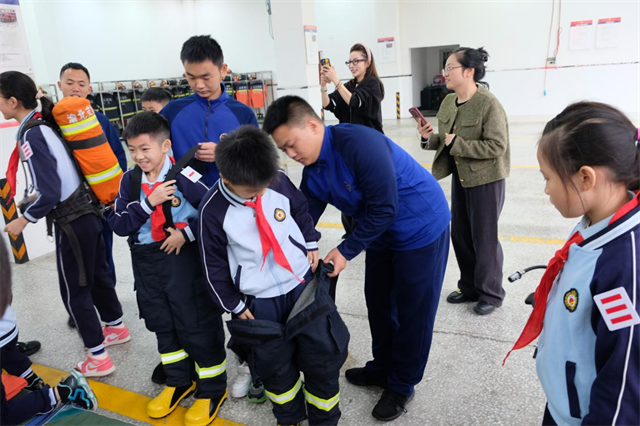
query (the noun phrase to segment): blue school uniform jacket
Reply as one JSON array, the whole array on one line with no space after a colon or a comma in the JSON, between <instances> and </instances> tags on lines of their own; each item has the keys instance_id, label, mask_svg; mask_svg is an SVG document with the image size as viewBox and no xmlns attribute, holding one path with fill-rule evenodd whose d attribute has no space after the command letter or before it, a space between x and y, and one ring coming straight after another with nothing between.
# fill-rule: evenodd
<instances>
[{"instance_id":1,"label":"blue school uniform jacket","mask_svg":"<svg viewBox=\"0 0 640 426\"><path fill-rule=\"evenodd\" d=\"M150 244L156 242L152 236L152 222L151 215L156 208L150 204L146 195L141 188L139 197L133 197L130 193L132 170L125 172L121 180L119 192L114 203L113 212L108 218L108 222L113 231L120 236L132 236L131 242L135 244ZM191 242L196 240L197 212L197 206L209 189L198 179L195 183L179 172L176 177L176 189L171 210L174 224L187 224L181 230L186 240ZM157 180L153 187L162 183L172 166L172 162L167 155L162 171L159 175ZM142 185L149 183L144 172L142 176Z\"/></svg>"},{"instance_id":2,"label":"blue school uniform jacket","mask_svg":"<svg viewBox=\"0 0 640 426\"><path fill-rule=\"evenodd\" d=\"M214 300L226 311L240 314L246 310L244 294L262 298L270 298L286 294L298 285L310 269L307 252L317 250L320 233L315 230L304 195L294 186L283 171L277 181L271 183L262 197L263 211L275 236L295 275L274 261L272 250L268 254L264 265L261 241L256 221L255 210L251 207L244 205L245 200L230 192L221 180L214 184L201 203L199 210L198 237L200 251L210 292Z\"/></svg>"},{"instance_id":3,"label":"blue school uniform jacket","mask_svg":"<svg viewBox=\"0 0 640 426\"><path fill-rule=\"evenodd\" d=\"M257 119L251 108L230 97L226 92L225 86L222 84L222 95L214 100L207 100L196 94L172 101L162 109L161 114L169 120L171 127L172 146L175 158L179 160L191 147L200 142L219 142L221 135L228 134L242 125L247 124L258 126ZM213 163L207 163L206 172L203 177L205 185L210 186L218 180L219 173L214 161Z\"/></svg>"},{"instance_id":4,"label":"blue school uniform jacket","mask_svg":"<svg viewBox=\"0 0 640 426\"><path fill-rule=\"evenodd\" d=\"M585 217L572 233L579 231L585 240L570 247L568 259L550 291L544 321L544 326L538 342L537 369L540 380L547 397L549 411L558 425L640 425L640 403L640 327L634 319L640 310L640 207L636 207L609 226L610 217L590 226ZM602 309L595 302L601 299Z\"/></svg>"},{"instance_id":5,"label":"blue school uniform jacket","mask_svg":"<svg viewBox=\"0 0 640 426\"><path fill-rule=\"evenodd\" d=\"M445 196L440 186L430 173L390 139L374 129L360 125L341 124L326 127L320 155L315 163L304 168L300 189L308 197L310 213L316 224L329 203L347 215L357 219L357 227L337 248L348 261L367 248L382 250L390 249L402 251L424 247L436 240L448 226L451 216Z\"/></svg>"}]
</instances>

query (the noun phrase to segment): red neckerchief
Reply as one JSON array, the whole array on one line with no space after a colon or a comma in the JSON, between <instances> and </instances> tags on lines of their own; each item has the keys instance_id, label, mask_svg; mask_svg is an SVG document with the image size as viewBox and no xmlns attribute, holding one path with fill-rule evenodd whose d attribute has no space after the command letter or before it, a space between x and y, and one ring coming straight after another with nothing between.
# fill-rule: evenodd
<instances>
[{"instance_id":1,"label":"red neckerchief","mask_svg":"<svg viewBox=\"0 0 640 426\"><path fill-rule=\"evenodd\" d=\"M512 351L520 349L526 346L539 336L542 330L548 297L549 293L558 274L563 267L568 257L570 246L573 244L579 244L585 239L576 231L561 249L557 251L554 257L549 263L540 283L535 292L535 303L534 308L520 336L512 348L503 360L503 366ZM640 191L637 191L633 199L620 208L614 215L608 225L610 225L622 217L640 204Z\"/></svg>"},{"instance_id":2,"label":"red neckerchief","mask_svg":"<svg viewBox=\"0 0 640 426\"><path fill-rule=\"evenodd\" d=\"M11 154L6 172L6 176L7 182L10 187L9 200L15 197L17 178L17 173L20 159L19 152L19 141L17 141L14 149ZM31 119L41 119L42 115L38 112L33 115Z\"/></svg>"},{"instance_id":3,"label":"red neckerchief","mask_svg":"<svg viewBox=\"0 0 640 426\"><path fill-rule=\"evenodd\" d=\"M256 215L256 221L261 241L263 258L261 269L263 268L268 254L272 249L276 263L292 273L300 283L304 282L304 280L300 279L293 271L276 237L264 214L262 207L262 196L258 196L255 202L246 201L244 205L254 208Z\"/></svg>"},{"instance_id":4,"label":"red neckerchief","mask_svg":"<svg viewBox=\"0 0 640 426\"><path fill-rule=\"evenodd\" d=\"M151 236L154 241L163 241L167 236L164 226L165 226L166 220L162 207L164 203L162 203L155 206L154 210L151 215ZM151 184L147 183L141 185L141 188L147 197L153 192L153 189L156 184ZM187 223L174 223L175 229L182 229L186 227ZM171 157L169 157L172 164L175 164L175 160Z\"/></svg>"}]
</instances>

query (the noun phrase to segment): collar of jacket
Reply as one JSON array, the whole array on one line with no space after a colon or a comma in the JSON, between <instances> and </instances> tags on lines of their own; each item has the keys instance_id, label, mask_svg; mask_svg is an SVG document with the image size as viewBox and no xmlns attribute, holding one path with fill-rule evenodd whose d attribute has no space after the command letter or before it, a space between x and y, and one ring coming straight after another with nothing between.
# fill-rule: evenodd
<instances>
[{"instance_id":1,"label":"collar of jacket","mask_svg":"<svg viewBox=\"0 0 640 426\"><path fill-rule=\"evenodd\" d=\"M329 160L332 156L332 141L333 139L331 130L333 126L325 126L325 131L319 156L315 163L311 166L320 165L324 165L329 164Z\"/></svg>"},{"instance_id":2,"label":"collar of jacket","mask_svg":"<svg viewBox=\"0 0 640 426\"><path fill-rule=\"evenodd\" d=\"M218 181L218 185L221 193L231 204L237 207L244 206L245 201L255 201L255 198L248 200L244 199L233 193L228 189L221 178Z\"/></svg>"},{"instance_id":3,"label":"collar of jacket","mask_svg":"<svg viewBox=\"0 0 640 426\"><path fill-rule=\"evenodd\" d=\"M195 93L194 94L196 102L204 108L206 109L208 105L214 110L220 106L225 104L229 98L229 96L226 91L226 86L221 83L221 91L222 89L221 95L217 98L212 100L208 100Z\"/></svg>"},{"instance_id":4,"label":"collar of jacket","mask_svg":"<svg viewBox=\"0 0 640 426\"><path fill-rule=\"evenodd\" d=\"M16 140L19 140L19 137L21 133L23 127L26 123L28 121L37 113L37 109L35 109L30 112L30 113L26 115L20 123L19 128L18 126L18 131L16 135Z\"/></svg>"}]
</instances>

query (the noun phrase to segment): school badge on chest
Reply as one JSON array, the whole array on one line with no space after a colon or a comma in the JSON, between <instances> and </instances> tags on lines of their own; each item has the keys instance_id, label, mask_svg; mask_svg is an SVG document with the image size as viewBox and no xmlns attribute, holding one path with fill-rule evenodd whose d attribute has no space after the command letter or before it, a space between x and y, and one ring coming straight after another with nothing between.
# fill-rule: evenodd
<instances>
[{"instance_id":1,"label":"school badge on chest","mask_svg":"<svg viewBox=\"0 0 640 426\"><path fill-rule=\"evenodd\" d=\"M565 293L564 298L564 304L566 308L569 312L574 312L578 305L578 294L577 289L573 288L571 289Z\"/></svg>"},{"instance_id":2,"label":"school badge on chest","mask_svg":"<svg viewBox=\"0 0 640 426\"><path fill-rule=\"evenodd\" d=\"M283 209L276 208L274 214L274 218L279 222L285 221L286 215Z\"/></svg>"},{"instance_id":3,"label":"school badge on chest","mask_svg":"<svg viewBox=\"0 0 640 426\"><path fill-rule=\"evenodd\" d=\"M175 196L174 197L171 202L172 207L177 207L181 205L181 199L179 197Z\"/></svg>"}]
</instances>

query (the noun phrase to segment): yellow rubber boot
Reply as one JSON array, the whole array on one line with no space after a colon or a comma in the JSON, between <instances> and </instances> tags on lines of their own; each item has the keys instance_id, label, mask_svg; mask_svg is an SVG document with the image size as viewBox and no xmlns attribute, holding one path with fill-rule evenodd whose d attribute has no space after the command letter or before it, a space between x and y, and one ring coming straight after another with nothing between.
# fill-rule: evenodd
<instances>
[{"instance_id":1,"label":"yellow rubber boot","mask_svg":"<svg viewBox=\"0 0 640 426\"><path fill-rule=\"evenodd\" d=\"M173 412L178 405L180 401L190 395L196 388L196 383L192 382L191 386L181 394L176 394L178 388L166 386L160 394L149 402L147 406L147 413L150 418L161 418L166 416Z\"/></svg>"},{"instance_id":2,"label":"yellow rubber boot","mask_svg":"<svg viewBox=\"0 0 640 426\"><path fill-rule=\"evenodd\" d=\"M186 426L205 426L210 424L214 420L218 413L220 408L227 398L227 392L225 389L225 393L220 397L209 399L197 399L190 409L186 412L184 421Z\"/></svg>"}]
</instances>

